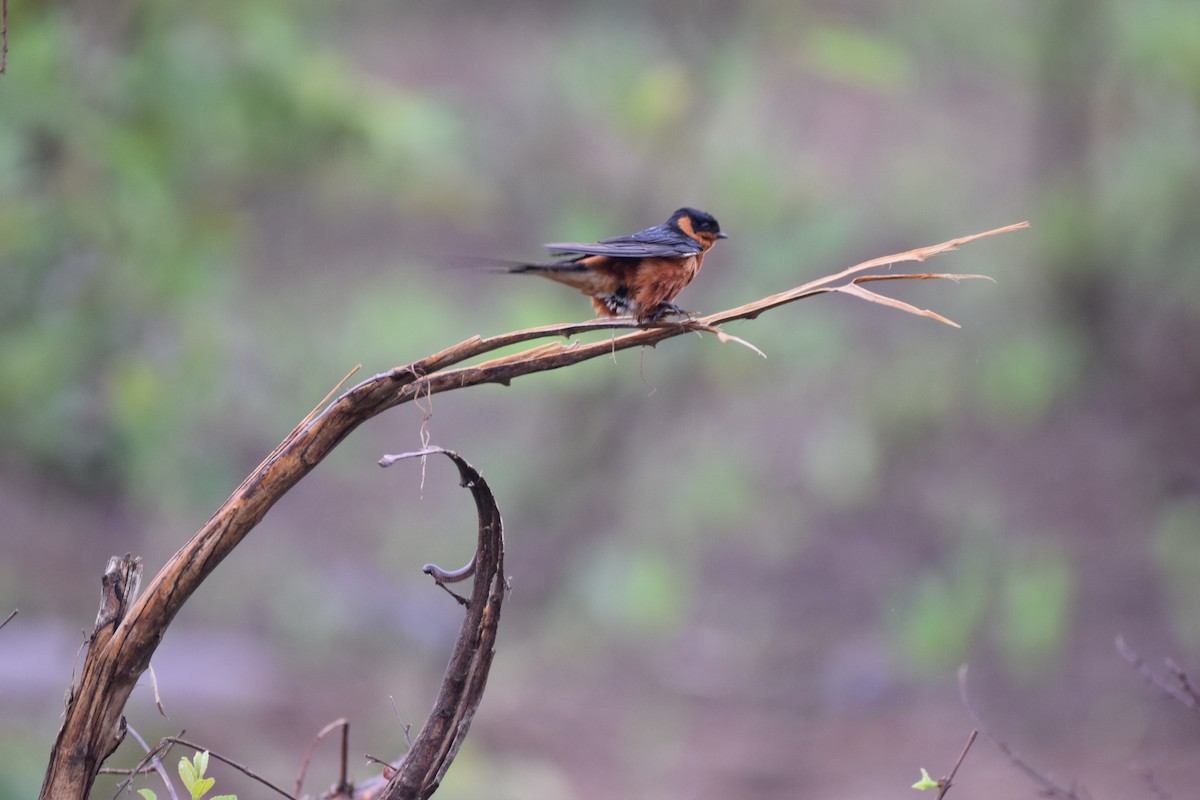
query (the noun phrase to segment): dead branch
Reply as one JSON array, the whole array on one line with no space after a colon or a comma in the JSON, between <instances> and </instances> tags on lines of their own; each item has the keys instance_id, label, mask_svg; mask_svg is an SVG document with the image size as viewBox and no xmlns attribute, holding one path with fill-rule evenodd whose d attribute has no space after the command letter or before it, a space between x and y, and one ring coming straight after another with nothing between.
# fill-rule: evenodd
<instances>
[{"instance_id":1,"label":"dead branch","mask_svg":"<svg viewBox=\"0 0 1200 800\"><path fill-rule=\"evenodd\" d=\"M494 653L494 644L507 583L503 573L504 555L502 521L491 490L480 474L456 453L432 446L421 451L388 458L386 466L397 458L418 457L440 453L450 458L458 468L463 486L471 491L478 511L478 539L473 559L475 566L472 594L433 710L389 781L378 797L382 800L425 800L436 790L464 740L482 698ZM375 796L356 793L356 797L366 798Z\"/></svg>"},{"instance_id":2,"label":"dead branch","mask_svg":"<svg viewBox=\"0 0 1200 800\"><path fill-rule=\"evenodd\" d=\"M767 310L822 293L841 292L947 322L942 317L862 289L865 270L910 261L921 261L983 237L1027 227L1022 223L870 261L835 274L737 308L692 320L641 326L631 320L602 320L529 329L486 338L476 336L428 357L369 378L343 393L320 413L297 426L243 482L208 521L161 569L135 602L141 568L136 558L113 559L105 576L103 601L77 686L70 689L63 723L52 749L40 797L65 800L86 798L99 767L124 736L123 707L175 615L201 583L262 519L270 508L361 424L388 409L423 396L485 383L509 384L516 377L567 366L629 348L651 346L674 336L713 329L733 320L752 319ZM599 342L540 345L525 353L451 370L462 362L511 345L545 338L570 337L588 331L629 328L635 331ZM439 779L446 762L439 759L434 774L423 779ZM419 781L409 774L403 785L414 792ZM473 614L485 606L482 598L468 610ZM904 278L925 279L949 276L924 274ZM409 770L418 762L409 753Z\"/></svg>"},{"instance_id":3,"label":"dead branch","mask_svg":"<svg viewBox=\"0 0 1200 800\"><path fill-rule=\"evenodd\" d=\"M106 653L119 633L121 624L128 618L127 612L136 594L141 575L141 560L126 554L125 558L111 557L102 579L102 600L93 631L88 642L88 651L78 683L68 690L66 714L52 750L50 765L39 797L46 798L86 798L101 764L120 744L126 734L126 723L118 707L115 714L109 713L115 696L120 696L121 707L138 675L129 680L119 671L119 663L93 655ZM127 679L129 689L122 691Z\"/></svg>"}]
</instances>

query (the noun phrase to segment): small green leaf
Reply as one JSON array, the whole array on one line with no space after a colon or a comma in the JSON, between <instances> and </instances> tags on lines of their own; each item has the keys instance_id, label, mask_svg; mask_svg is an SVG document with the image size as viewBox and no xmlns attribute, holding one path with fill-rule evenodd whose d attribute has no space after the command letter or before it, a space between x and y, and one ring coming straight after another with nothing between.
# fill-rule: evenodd
<instances>
[{"instance_id":1,"label":"small green leaf","mask_svg":"<svg viewBox=\"0 0 1200 800\"><path fill-rule=\"evenodd\" d=\"M211 800L237 800L236 795L222 795L211 798Z\"/></svg>"},{"instance_id":2,"label":"small green leaf","mask_svg":"<svg viewBox=\"0 0 1200 800\"><path fill-rule=\"evenodd\" d=\"M192 800L200 800L212 787L215 783L215 778L200 778L190 788Z\"/></svg>"},{"instance_id":3,"label":"small green leaf","mask_svg":"<svg viewBox=\"0 0 1200 800\"><path fill-rule=\"evenodd\" d=\"M138 789L138 793L146 800L157 800L157 796L152 790L147 788Z\"/></svg>"},{"instance_id":4,"label":"small green leaf","mask_svg":"<svg viewBox=\"0 0 1200 800\"><path fill-rule=\"evenodd\" d=\"M208 750L196 753L190 762L185 758L181 758L179 766L179 773L182 781L189 792L193 800L199 800L211 789L215 782L214 778L205 778L204 774L207 768L209 756Z\"/></svg>"},{"instance_id":5,"label":"small green leaf","mask_svg":"<svg viewBox=\"0 0 1200 800\"><path fill-rule=\"evenodd\" d=\"M199 775L196 769L190 761L185 757L181 757L178 768L179 775L186 788L191 792L192 787L198 779Z\"/></svg>"},{"instance_id":6,"label":"small green leaf","mask_svg":"<svg viewBox=\"0 0 1200 800\"><path fill-rule=\"evenodd\" d=\"M201 751L203 752L196 753L193 759L193 763L198 777L203 778L207 769L209 758L209 751Z\"/></svg>"},{"instance_id":7,"label":"small green leaf","mask_svg":"<svg viewBox=\"0 0 1200 800\"><path fill-rule=\"evenodd\" d=\"M921 779L912 785L912 788L920 790L937 789L940 785L938 781L933 780L925 769L921 767Z\"/></svg>"}]
</instances>

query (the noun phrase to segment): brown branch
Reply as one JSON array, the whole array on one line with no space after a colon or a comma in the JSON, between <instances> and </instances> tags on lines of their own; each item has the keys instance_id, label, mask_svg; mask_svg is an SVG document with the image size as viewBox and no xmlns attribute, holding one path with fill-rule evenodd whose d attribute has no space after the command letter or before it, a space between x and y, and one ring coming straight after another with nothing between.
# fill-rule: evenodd
<instances>
[{"instance_id":1,"label":"brown branch","mask_svg":"<svg viewBox=\"0 0 1200 800\"><path fill-rule=\"evenodd\" d=\"M13 619L18 615L20 609L15 609L10 612L0 624L0 630L4 627Z\"/></svg>"},{"instance_id":2,"label":"brown branch","mask_svg":"<svg viewBox=\"0 0 1200 800\"><path fill-rule=\"evenodd\" d=\"M493 496L485 480L472 466L454 452L434 447L390 458L385 466L397 458L417 457L440 453L450 458L458 468L463 486L471 491L478 511L478 535L474 559L475 567L472 593L434 708L396 770L379 796L380 800L425 800L436 790L464 740L482 698L494 653L494 644L507 583L504 573L504 550L502 521Z\"/></svg>"},{"instance_id":3,"label":"brown branch","mask_svg":"<svg viewBox=\"0 0 1200 800\"><path fill-rule=\"evenodd\" d=\"M340 728L342 733L341 738L341 762L338 782L334 786L334 791L346 793L351 789L347 779L349 722L343 717L328 724L317 733L305 753L292 795L298 797L302 796L302 787L309 765L317 747L326 735Z\"/></svg>"},{"instance_id":4,"label":"brown branch","mask_svg":"<svg viewBox=\"0 0 1200 800\"><path fill-rule=\"evenodd\" d=\"M115 714L108 714L114 694L121 695L125 681L112 661L96 655L106 653L117 635L136 594L141 575L141 560L126 554L125 558L111 557L102 579L102 600L93 631L88 641L88 651L79 681L69 689L65 719L54 744L49 767L39 796L45 798L86 798L101 764L120 744L126 734L126 723L118 707ZM128 690L119 698L122 706Z\"/></svg>"},{"instance_id":5,"label":"brown branch","mask_svg":"<svg viewBox=\"0 0 1200 800\"><path fill-rule=\"evenodd\" d=\"M942 800L946 795L953 784L958 771L976 739L978 733L977 729L971 731L963 748L958 758L949 774L941 778L937 781L939 790L935 800Z\"/></svg>"},{"instance_id":6,"label":"brown branch","mask_svg":"<svg viewBox=\"0 0 1200 800\"><path fill-rule=\"evenodd\" d=\"M867 269L909 261L921 261L983 237L1027 227L1027 222L866 262L833 275L734 309L683 322L667 322L643 327L630 320L601 320L529 329L486 338L477 336L415 362L376 375L347 390L320 413L297 426L243 482L208 521L161 569L134 603L137 582L118 579L140 576L140 565L127 557L112 586L106 576L104 605L91 639L78 684L70 693L64 720L52 750L40 798L85 798L100 765L122 739L125 724L121 716L124 705L175 615L196 589L262 519L271 507L361 424L388 409L423 396L485 383L509 384L516 377L559 368L629 348L651 346L671 337L714 328L737 319L753 319L767 310L822 293L846 292ZM450 370L469 359L518 343L608 329L637 329L630 333L594 343L545 344L524 353Z\"/></svg>"}]
</instances>

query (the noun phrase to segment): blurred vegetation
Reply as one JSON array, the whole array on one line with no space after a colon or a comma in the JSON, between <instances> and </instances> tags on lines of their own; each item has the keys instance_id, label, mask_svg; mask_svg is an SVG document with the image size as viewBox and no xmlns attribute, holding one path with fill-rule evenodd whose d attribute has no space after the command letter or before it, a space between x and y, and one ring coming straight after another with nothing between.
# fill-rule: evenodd
<instances>
[{"instance_id":1,"label":"blurred vegetation","mask_svg":"<svg viewBox=\"0 0 1200 800\"><path fill-rule=\"evenodd\" d=\"M1161 510L1153 537L1153 546L1155 559L1164 576L1167 604L1176 635L1191 648L1200 648L1200 589L1195 578L1200 573L1200 502L1194 497L1167 505Z\"/></svg>"},{"instance_id":2,"label":"blurred vegetation","mask_svg":"<svg viewBox=\"0 0 1200 800\"><path fill-rule=\"evenodd\" d=\"M260 193L303 192L323 215L355 195L399 209L466 184L453 165L430 154L453 142L454 120L434 103L374 84L313 38L314 9L302 5L286 11L268 3L216 2L193 9L149 1L80 14L77 8L45 4L15 18L13 68L4 83L4 114L0 122L0 280L0 319L5 341L0 353L0 434L9 452L87 489L179 502L210 498L212 486L228 486L231 468L220 447L205 448L205 432L233 413L252 432L265 419L241 416L248 403L231 374L246 357L270 369L270 357L245 341L258 337L255 301L244 302L247 234ZM394 177L403 191L384 185L384 174Z\"/></svg>"},{"instance_id":3,"label":"blurred vegetation","mask_svg":"<svg viewBox=\"0 0 1200 800\"><path fill-rule=\"evenodd\" d=\"M31 558L127 550L168 553L353 364L383 370L465 337L587 314L587 303L556 288L441 269L448 256L539 257L538 241L595 238L647 226L684 202L711 210L731 234L681 301L698 308L728 307L870 257L1029 218L1033 232L971 246L936 267L995 275L994 286L897 287L896 294L965 323L961 333L827 297L735 329L770 355L764 365L737 349L698 341L533 379L524 388L434 399L434 440L461 450L493 481L507 519L519 521L530 617L513 616L545 660L624 658L640 641L686 648L745 635L747 657L714 658L713 674L767 680L742 670L776 638L830 670L843 632L866 629L887 643L904 679L933 679L980 653L1019 686L1052 683L1070 661L1085 618L1145 609L1182 646L1200 650L1196 591L1200 424L1200 8L1192 0L924 3L920 11L881 4L514 4L277 4L257 0L183 5L144 0L101 8L46 2L10 8L10 59L0 85L0 473L26 494L31 479L88 510L116 508L138 530L96 542L51 517ZM228 564L199 618L224 625L237 613L312 664L338 644L369 648L381 628L437 652L435 613L392 586L386 569L431 544L426 531L462 528L458 499L432 482L423 495L362 474L362 460L334 457L327 470L333 487L307 489L279 517L288 550L254 550ZM415 443L421 414L408 410L348 444L374 457L381 441ZM49 584L6 558L0 600L24 606ZM304 599L325 581L383 593L387 601ZM22 551L33 534L11 524L0 545ZM273 567L284 571L271 592L248 592ZM403 526L381 505L406 504Z\"/></svg>"}]
</instances>

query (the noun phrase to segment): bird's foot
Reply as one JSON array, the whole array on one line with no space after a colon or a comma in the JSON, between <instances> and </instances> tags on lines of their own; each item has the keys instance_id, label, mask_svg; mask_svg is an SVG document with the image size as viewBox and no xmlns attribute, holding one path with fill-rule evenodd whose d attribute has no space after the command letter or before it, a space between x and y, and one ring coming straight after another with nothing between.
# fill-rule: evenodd
<instances>
[{"instance_id":1,"label":"bird's foot","mask_svg":"<svg viewBox=\"0 0 1200 800\"><path fill-rule=\"evenodd\" d=\"M673 303L663 301L660 303L653 313L643 321L656 322L662 321L666 316L682 316L688 321L694 321L696 312L691 312L684 309Z\"/></svg>"}]
</instances>

